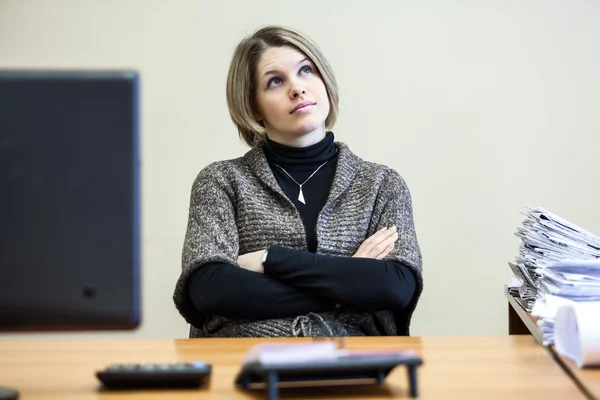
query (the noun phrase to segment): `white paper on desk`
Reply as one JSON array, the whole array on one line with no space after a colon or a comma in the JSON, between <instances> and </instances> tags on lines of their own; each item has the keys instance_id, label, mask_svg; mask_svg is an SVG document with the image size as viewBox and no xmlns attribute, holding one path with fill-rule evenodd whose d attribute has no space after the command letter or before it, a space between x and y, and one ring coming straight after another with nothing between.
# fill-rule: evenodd
<instances>
[{"instance_id":1,"label":"white paper on desk","mask_svg":"<svg viewBox=\"0 0 600 400\"><path fill-rule=\"evenodd\" d=\"M592 270L595 269L600 269L600 259L583 260L577 259L565 259L558 262L549 265L548 268L558 268L556 269L565 268L588 268Z\"/></svg>"},{"instance_id":2,"label":"white paper on desk","mask_svg":"<svg viewBox=\"0 0 600 400\"><path fill-rule=\"evenodd\" d=\"M536 301L532 310L532 314L533 316L545 319L546 318L555 318L557 314L559 308L566 305L570 305L574 303L573 301L566 298L561 297L552 295L546 295L542 298L537 300Z\"/></svg>"},{"instance_id":3,"label":"white paper on desk","mask_svg":"<svg viewBox=\"0 0 600 400\"><path fill-rule=\"evenodd\" d=\"M578 367L589 366L600 366L600 302L579 302L559 307L554 325L554 336L556 348L558 353L574 361Z\"/></svg>"},{"instance_id":4,"label":"white paper on desk","mask_svg":"<svg viewBox=\"0 0 600 400\"><path fill-rule=\"evenodd\" d=\"M564 271L548 268L538 270L540 275L550 280L555 282L561 286L564 285L580 285L585 288L590 289L596 287L600 288L600 270L596 271L589 271L572 269L571 271L567 272L562 272Z\"/></svg>"},{"instance_id":5,"label":"white paper on desk","mask_svg":"<svg viewBox=\"0 0 600 400\"><path fill-rule=\"evenodd\" d=\"M320 341L308 343L265 343L254 346L246 355L242 364L248 364L254 362L260 362L264 364L282 364L297 362L318 361L331 360L336 359L339 355L344 353L344 350L338 350L336 342L330 341Z\"/></svg>"}]
</instances>

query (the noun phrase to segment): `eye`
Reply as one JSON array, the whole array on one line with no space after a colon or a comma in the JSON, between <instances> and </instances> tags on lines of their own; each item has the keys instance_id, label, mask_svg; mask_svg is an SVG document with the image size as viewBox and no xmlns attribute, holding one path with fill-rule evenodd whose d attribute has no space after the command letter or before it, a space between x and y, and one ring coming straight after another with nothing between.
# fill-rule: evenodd
<instances>
[{"instance_id":1,"label":"eye","mask_svg":"<svg viewBox=\"0 0 600 400\"><path fill-rule=\"evenodd\" d=\"M301 67L300 72L302 74L308 74L312 73L313 69L308 65L304 65L306 66Z\"/></svg>"},{"instance_id":2,"label":"eye","mask_svg":"<svg viewBox=\"0 0 600 400\"><path fill-rule=\"evenodd\" d=\"M267 84L267 87L271 87L273 85L278 85L284 82L283 81L281 78L277 77L274 77L270 79Z\"/></svg>"}]
</instances>

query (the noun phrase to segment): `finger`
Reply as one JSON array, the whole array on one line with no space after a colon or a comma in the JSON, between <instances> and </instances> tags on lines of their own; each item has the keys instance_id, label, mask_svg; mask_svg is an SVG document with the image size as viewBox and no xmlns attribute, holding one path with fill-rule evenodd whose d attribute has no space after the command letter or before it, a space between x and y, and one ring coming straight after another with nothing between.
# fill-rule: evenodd
<instances>
[{"instance_id":1,"label":"finger","mask_svg":"<svg viewBox=\"0 0 600 400\"><path fill-rule=\"evenodd\" d=\"M376 259L380 260L384 258L393 250L394 246L392 245L388 245L387 247L382 253L375 257Z\"/></svg>"},{"instance_id":2,"label":"finger","mask_svg":"<svg viewBox=\"0 0 600 400\"><path fill-rule=\"evenodd\" d=\"M389 244L384 251L375 257L376 259L380 260L387 256L393 249L394 248L394 244L392 243L393 244Z\"/></svg>"},{"instance_id":3,"label":"finger","mask_svg":"<svg viewBox=\"0 0 600 400\"><path fill-rule=\"evenodd\" d=\"M395 233L397 229L395 226L393 226L389 228L384 228L378 231L370 237L364 242L369 245L374 246L384 241L389 237Z\"/></svg>"},{"instance_id":4,"label":"finger","mask_svg":"<svg viewBox=\"0 0 600 400\"><path fill-rule=\"evenodd\" d=\"M394 236L392 235L397 234L397 228L394 224L394 226L392 226L388 229L388 233L387 237Z\"/></svg>"},{"instance_id":5,"label":"finger","mask_svg":"<svg viewBox=\"0 0 600 400\"><path fill-rule=\"evenodd\" d=\"M396 226L393 226L382 232L382 234L380 237L381 242L385 241L391 237L395 234L396 234L397 230Z\"/></svg>"},{"instance_id":6,"label":"finger","mask_svg":"<svg viewBox=\"0 0 600 400\"><path fill-rule=\"evenodd\" d=\"M398 238L398 234L397 232L393 232L388 236L383 239L378 243L374 243L370 252L375 252L375 255L377 255L383 251L387 245L391 243L393 244Z\"/></svg>"},{"instance_id":7,"label":"finger","mask_svg":"<svg viewBox=\"0 0 600 400\"><path fill-rule=\"evenodd\" d=\"M389 245L390 244L386 242L382 242L373 247L371 251L368 254L369 257L373 258L377 258L377 256L386 250L386 249Z\"/></svg>"},{"instance_id":8,"label":"finger","mask_svg":"<svg viewBox=\"0 0 600 400\"><path fill-rule=\"evenodd\" d=\"M375 258L379 256L383 253L387 251L386 255L392 249L393 249L395 243L398 239L398 235L399 234L395 233L393 235L388 238L379 245L374 248L374 252L373 257L376 257Z\"/></svg>"},{"instance_id":9,"label":"finger","mask_svg":"<svg viewBox=\"0 0 600 400\"><path fill-rule=\"evenodd\" d=\"M396 226L393 226L389 228L382 228L364 241L360 246L356 254L365 257L374 258L384 250L386 245L385 241L387 240L395 234L397 230ZM378 249L374 247L379 246Z\"/></svg>"},{"instance_id":10,"label":"finger","mask_svg":"<svg viewBox=\"0 0 600 400\"><path fill-rule=\"evenodd\" d=\"M363 243L371 243L376 242L377 244L380 240L380 238L384 237L389 228L385 227L379 230L372 235L367 238Z\"/></svg>"}]
</instances>

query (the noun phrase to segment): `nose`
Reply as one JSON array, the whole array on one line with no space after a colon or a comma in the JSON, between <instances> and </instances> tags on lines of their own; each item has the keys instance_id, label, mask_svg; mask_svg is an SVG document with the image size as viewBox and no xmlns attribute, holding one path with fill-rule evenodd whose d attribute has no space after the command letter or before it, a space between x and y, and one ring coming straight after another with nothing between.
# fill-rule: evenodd
<instances>
[{"instance_id":1,"label":"nose","mask_svg":"<svg viewBox=\"0 0 600 400\"><path fill-rule=\"evenodd\" d=\"M306 94L306 90L304 86L299 82L294 82L291 87L290 94L290 99L296 99L300 97L302 97Z\"/></svg>"}]
</instances>

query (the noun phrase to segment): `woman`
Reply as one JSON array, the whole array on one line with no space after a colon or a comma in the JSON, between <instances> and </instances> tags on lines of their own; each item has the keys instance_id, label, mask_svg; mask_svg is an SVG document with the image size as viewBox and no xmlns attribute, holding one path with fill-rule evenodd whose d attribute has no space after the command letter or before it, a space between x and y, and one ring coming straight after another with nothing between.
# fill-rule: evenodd
<instances>
[{"instance_id":1,"label":"woman","mask_svg":"<svg viewBox=\"0 0 600 400\"><path fill-rule=\"evenodd\" d=\"M409 191L403 179L391 168L361 160L328 131L334 124L338 113L338 90L332 70L319 49L309 38L291 29L271 26L259 30L242 41L235 50L227 81L227 98L230 114L242 138L252 149L241 158L213 163L202 170L193 184L187 231L183 251L183 270L175 288L174 301L181 314L192 326L190 337L254 337L408 335L410 320L422 290L421 256L415 232Z\"/></svg>"}]
</instances>

